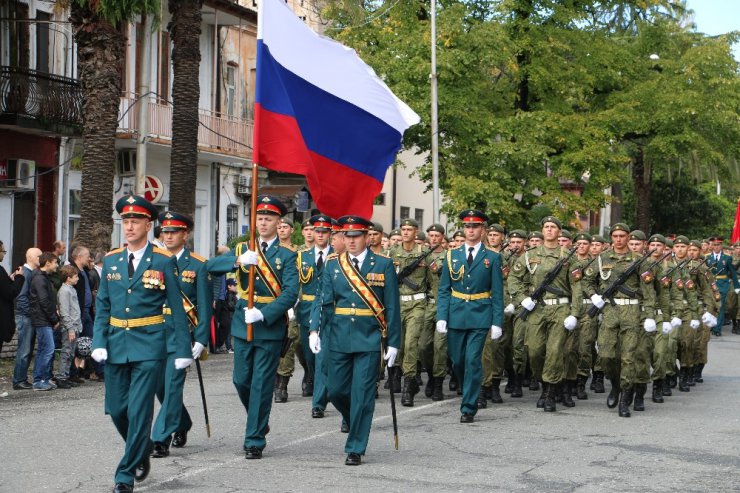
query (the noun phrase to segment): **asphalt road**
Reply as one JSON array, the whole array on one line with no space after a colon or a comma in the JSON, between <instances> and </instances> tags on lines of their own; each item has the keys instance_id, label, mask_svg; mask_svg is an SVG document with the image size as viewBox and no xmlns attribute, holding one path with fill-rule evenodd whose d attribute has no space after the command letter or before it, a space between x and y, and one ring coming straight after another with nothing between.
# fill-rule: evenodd
<instances>
[{"instance_id":1,"label":"asphalt road","mask_svg":"<svg viewBox=\"0 0 740 493\"><path fill-rule=\"evenodd\" d=\"M185 399L195 424L185 449L173 449L169 458L152 460L152 474L135 491L460 491L721 491L740 491L740 336L728 335L710 342L710 363L704 371L705 382L685 394L675 391L664 405L646 401L647 410L626 420L605 406L606 394L593 394L570 410L560 406L553 415L535 408L536 394L526 391L523 399L504 397L505 403L480 411L473 425L459 424L459 398L434 403L420 394L414 408L399 407L400 451L394 451L388 391L378 399L368 451L360 467L345 467L339 414L331 407L324 419L311 419L309 398L300 397L300 374L290 381L288 403L273 406L268 444L262 460L245 461L242 450L245 415L231 382L231 355L214 355L203 364L213 436L206 438L196 376L188 376ZM0 402L0 492L72 491L111 491L114 470L124 445L103 409L103 384L92 381L76 389L47 392L11 391Z\"/></svg>"}]
</instances>

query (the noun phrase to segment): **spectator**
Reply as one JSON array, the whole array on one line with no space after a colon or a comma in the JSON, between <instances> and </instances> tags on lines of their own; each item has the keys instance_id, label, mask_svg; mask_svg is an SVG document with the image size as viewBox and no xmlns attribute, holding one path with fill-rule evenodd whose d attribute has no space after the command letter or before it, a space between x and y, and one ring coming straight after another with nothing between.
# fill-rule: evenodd
<instances>
[{"instance_id":1,"label":"spectator","mask_svg":"<svg viewBox=\"0 0 740 493\"><path fill-rule=\"evenodd\" d=\"M152 241L153 244L158 247L163 249L167 249L164 243L164 239L162 230L161 226L155 226L153 234L154 238Z\"/></svg>"},{"instance_id":2,"label":"spectator","mask_svg":"<svg viewBox=\"0 0 740 493\"><path fill-rule=\"evenodd\" d=\"M91 283L91 287L93 294L93 312L94 314L95 299L100 283L100 279L102 272L103 259L105 254L101 252L95 253L93 264L89 272L89 278Z\"/></svg>"},{"instance_id":3,"label":"spectator","mask_svg":"<svg viewBox=\"0 0 740 493\"><path fill-rule=\"evenodd\" d=\"M26 255L26 261L22 269L22 274L25 280L20 293L16 299L15 310L15 323L18 334L13 383L13 390L28 390L33 388L27 377L28 369L33 348L33 341L34 331L31 320L31 310L29 298L30 285L33 272L39 268L39 261L42 254L40 249L34 247L27 250Z\"/></svg>"},{"instance_id":4,"label":"spectator","mask_svg":"<svg viewBox=\"0 0 740 493\"><path fill-rule=\"evenodd\" d=\"M14 300L20 293L23 288L25 279L22 273L23 270L21 266L9 276L4 267L0 266L0 353L2 350L3 343L11 341L16 330L14 310ZM7 252L2 241L0 241L0 263L2 262Z\"/></svg>"},{"instance_id":5,"label":"spectator","mask_svg":"<svg viewBox=\"0 0 740 493\"><path fill-rule=\"evenodd\" d=\"M225 352L219 349L223 341L219 342L220 326L220 313L223 307L223 303L225 300L227 291L226 286L226 278L225 274L217 275L212 274L213 302L213 311L212 334L209 340L210 351L215 354ZM217 248L217 257L231 251L227 246L222 245Z\"/></svg>"},{"instance_id":6,"label":"spectator","mask_svg":"<svg viewBox=\"0 0 740 493\"><path fill-rule=\"evenodd\" d=\"M57 294L58 308L60 319L60 333L62 345L60 360L56 377L56 384L59 388L66 389L76 387L77 383L70 380L70 371L76 348L76 341L82 331L81 313L77 293L74 287L79 282L79 272L72 264L60 268L60 276L62 280L62 284Z\"/></svg>"},{"instance_id":7,"label":"spectator","mask_svg":"<svg viewBox=\"0 0 740 493\"><path fill-rule=\"evenodd\" d=\"M53 253L57 258L57 264L59 268L65 264L64 257L66 251L66 245L62 240L57 240L52 243L53 249ZM58 270L57 272L48 273L48 278L52 283L54 287L55 291L58 290L62 283Z\"/></svg>"},{"instance_id":8,"label":"spectator","mask_svg":"<svg viewBox=\"0 0 740 493\"><path fill-rule=\"evenodd\" d=\"M73 250L70 256L71 263L78 271L80 279L74 288L76 291L81 315L82 331L82 335L86 337L93 337L93 331L94 322L93 311L93 291L90 279L90 264L91 258L89 250L83 246L76 246ZM104 380L104 363L94 363L94 370L98 380ZM72 381L79 384L82 380L73 375Z\"/></svg>"},{"instance_id":9,"label":"spectator","mask_svg":"<svg viewBox=\"0 0 740 493\"><path fill-rule=\"evenodd\" d=\"M37 349L33 372L33 390L46 391L57 388L51 381L51 367L54 351L54 341L53 332L59 325L59 320L56 309L56 295L47 274L56 272L58 265L58 257L52 252L43 252L39 259L39 269L32 274L29 292L30 312L31 323L35 331L37 342Z\"/></svg>"},{"instance_id":10,"label":"spectator","mask_svg":"<svg viewBox=\"0 0 740 493\"><path fill-rule=\"evenodd\" d=\"M236 281L232 278L228 278L225 282L227 292L221 306L217 344L217 353L233 353L231 342L231 322L237 301L237 292Z\"/></svg>"}]
</instances>

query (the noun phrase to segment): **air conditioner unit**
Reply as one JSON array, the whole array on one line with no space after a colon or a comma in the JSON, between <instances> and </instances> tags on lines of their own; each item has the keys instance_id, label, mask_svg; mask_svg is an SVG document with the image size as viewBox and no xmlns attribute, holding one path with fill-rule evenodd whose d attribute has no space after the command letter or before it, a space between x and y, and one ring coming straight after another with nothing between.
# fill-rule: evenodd
<instances>
[{"instance_id":1,"label":"air conditioner unit","mask_svg":"<svg viewBox=\"0 0 740 493\"><path fill-rule=\"evenodd\" d=\"M20 159L8 159L5 163L5 172L0 174L5 175L6 179L0 181L1 187L31 190L35 189L35 162L30 160Z\"/></svg>"},{"instance_id":2,"label":"air conditioner unit","mask_svg":"<svg viewBox=\"0 0 740 493\"><path fill-rule=\"evenodd\" d=\"M250 195L251 191L252 181L252 177L250 176L240 175L238 179L237 190L237 194L242 195Z\"/></svg>"},{"instance_id":3,"label":"air conditioner unit","mask_svg":"<svg viewBox=\"0 0 740 493\"><path fill-rule=\"evenodd\" d=\"M116 165L117 174L120 176L132 176L136 174L136 151L133 149L125 149L117 152Z\"/></svg>"}]
</instances>

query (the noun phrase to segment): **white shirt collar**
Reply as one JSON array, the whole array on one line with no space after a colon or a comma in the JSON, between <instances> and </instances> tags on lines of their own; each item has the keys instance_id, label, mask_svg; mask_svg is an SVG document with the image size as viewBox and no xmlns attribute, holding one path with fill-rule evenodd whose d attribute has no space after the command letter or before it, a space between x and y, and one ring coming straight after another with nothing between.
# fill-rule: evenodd
<instances>
[{"instance_id":1,"label":"white shirt collar","mask_svg":"<svg viewBox=\"0 0 740 493\"><path fill-rule=\"evenodd\" d=\"M472 253L474 258L476 257L479 251L482 246L482 242L478 242L477 244L472 247L473 248L473 252ZM466 258L467 256L470 248L471 248L467 243L463 244Z\"/></svg>"},{"instance_id":2,"label":"white shirt collar","mask_svg":"<svg viewBox=\"0 0 740 493\"><path fill-rule=\"evenodd\" d=\"M323 257L325 261L329 253L330 246L327 243L327 245L324 249L320 249L318 246L314 246L314 253L316 258L318 259L318 256L319 252L323 252Z\"/></svg>"},{"instance_id":3,"label":"white shirt collar","mask_svg":"<svg viewBox=\"0 0 740 493\"><path fill-rule=\"evenodd\" d=\"M127 246L127 251L126 258L127 260L131 253L133 253L134 257L134 261L139 261L143 256L148 244L144 244L146 245L142 248L136 251L132 251Z\"/></svg>"},{"instance_id":4,"label":"white shirt collar","mask_svg":"<svg viewBox=\"0 0 740 493\"><path fill-rule=\"evenodd\" d=\"M279 240L278 239L277 235L270 240L266 240L260 236L259 241L257 246L261 248L263 242L267 243L267 248L265 249L269 249L275 241Z\"/></svg>"},{"instance_id":5,"label":"white shirt collar","mask_svg":"<svg viewBox=\"0 0 740 493\"><path fill-rule=\"evenodd\" d=\"M367 255L367 250L363 250L363 252L356 256L351 255L353 254L348 254L350 258L351 261L356 258L358 262L359 267L361 268L365 259Z\"/></svg>"},{"instance_id":6,"label":"white shirt collar","mask_svg":"<svg viewBox=\"0 0 740 493\"><path fill-rule=\"evenodd\" d=\"M184 252L184 248L182 248L179 252L175 254L175 255L178 261L180 259Z\"/></svg>"}]
</instances>

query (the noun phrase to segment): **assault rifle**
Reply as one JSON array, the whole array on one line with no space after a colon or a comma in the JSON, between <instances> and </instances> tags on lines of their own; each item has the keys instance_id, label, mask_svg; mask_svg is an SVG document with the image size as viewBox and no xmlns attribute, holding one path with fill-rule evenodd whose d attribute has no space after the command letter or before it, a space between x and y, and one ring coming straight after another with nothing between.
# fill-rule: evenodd
<instances>
[{"instance_id":1,"label":"assault rifle","mask_svg":"<svg viewBox=\"0 0 740 493\"><path fill-rule=\"evenodd\" d=\"M568 255L560 259L556 265L546 274L543 280L530 296L530 297L535 303L535 304L542 300L549 286L555 279L562 269L565 264L574 254L576 250L576 247L569 250ZM530 313L531 312L523 307L518 315L519 319L526 321Z\"/></svg>"},{"instance_id":2,"label":"assault rifle","mask_svg":"<svg viewBox=\"0 0 740 493\"><path fill-rule=\"evenodd\" d=\"M433 249L431 248L421 255L415 258L414 260L398 273L398 281L401 282L411 289L415 291L419 290L421 286L414 282L410 279L408 277L418 266L426 257L432 253Z\"/></svg>"},{"instance_id":3,"label":"assault rifle","mask_svg":"<svg viewBox=\"0 0 740 493\"><path fill-rule=\"evenodd\" d=\"M632 262L606 290L601 294L602 298L612 301L614 296L617 292L633 273L635 273L643 261L648 258L654 253L655 249L651 250L645 255ZM594 318L601 312L601 308L599 308L594 304L589 308L588 312L589 318Z\"/></svg>"}]
</instances>

